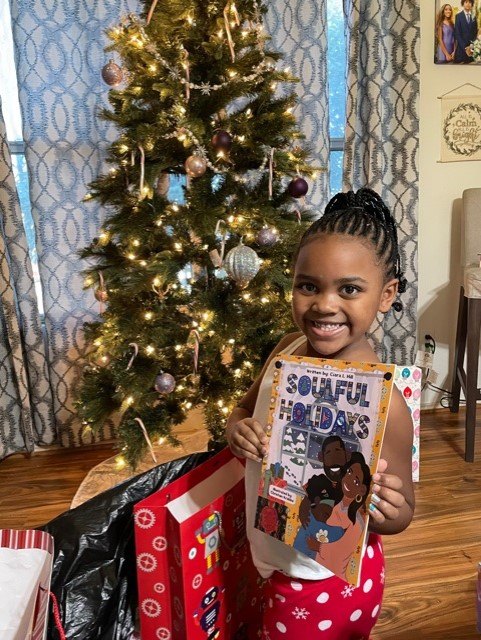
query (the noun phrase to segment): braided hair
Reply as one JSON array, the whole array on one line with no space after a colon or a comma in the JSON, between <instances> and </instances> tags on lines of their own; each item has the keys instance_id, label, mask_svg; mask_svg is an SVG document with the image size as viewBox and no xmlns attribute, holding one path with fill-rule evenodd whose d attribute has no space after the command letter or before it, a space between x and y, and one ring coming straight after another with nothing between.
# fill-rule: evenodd
<instances>
[{"instance_id":1,"label":"braided hair","mask_svg":"<svg viewBox=\"0 0 481 640\"><path fill-rule=\"evenodd\" d=\"M385 280L398 279L398 293L403 293L406 289L407 282L401 269L401 265L396 224L391 212L380 196L370 188L362 188L355 192L351 191L338 193L327 204L324 214L309 227L302 237L297 251L296 258L300 250L312 236L323 234L343 234L363 238L370 241L375 250L377 257L383 262L385 270ZM392 306L397 311L402 310L402 304L396 300Z\"/></svg>"}]
</instances>

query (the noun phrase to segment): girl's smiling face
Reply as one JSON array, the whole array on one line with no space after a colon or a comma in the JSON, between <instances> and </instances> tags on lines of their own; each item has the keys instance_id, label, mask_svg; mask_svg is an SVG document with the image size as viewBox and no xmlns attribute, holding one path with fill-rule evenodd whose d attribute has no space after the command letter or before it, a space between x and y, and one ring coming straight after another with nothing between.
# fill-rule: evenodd
<instances>
[{"instance_id":1,"label":"girl's smiling face","mask_svg":"<svg viewBox=\"0 0 481 640\"><path fill-rule=\"evenodd\" d=\"M446 4L444 8L444 17L449 18L452 16L452 9L451 5L447 4Z\"/></svg>"},{"instance_id":2,"label":"girl's smiling face","mask_svg":"<svg viewBox=\"0 0 481 640\"><path fill-rule=\"evenodd\" d=\"M378 311L385 312L389 310L397 292L397 279L384 282L384 269L370 243L360 237L338 234L312 236L300 249L295 266L292 306L294 320L301 331L306 335L308 342L308 355L356 360L356 354L365 352L369 347L366 335Z\"/></svg>"}]
</instances>

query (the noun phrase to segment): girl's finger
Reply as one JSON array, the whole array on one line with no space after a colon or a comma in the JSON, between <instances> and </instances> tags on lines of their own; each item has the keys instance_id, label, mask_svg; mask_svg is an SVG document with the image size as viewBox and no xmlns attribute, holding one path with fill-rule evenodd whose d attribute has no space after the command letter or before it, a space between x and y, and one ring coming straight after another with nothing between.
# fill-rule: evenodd
<instances>
[{"instance_id":1,"label":"girl's finger","mask_svg":"<svg viewBox=\"0 0 481 640\"><path fill-rule=\"evenodd\" d=\"M380 498L378 494L373 494L371 502L369 508L369 512L374 514L378 512L383 515L385 519L392 520L396 519L399 515L399 509L391 503L381 498Z\"/></svg>"},{"instance_id":2,"label":"girl's finger","mask_svg":"<svg viewBox=\"0 0 481 640\"><path fill-rule=\"evenodd\" d=\"M375 521L379 523L383 523L386 519L382 512L381 512L373 502L371 502L369 506L369 514Z\"/></svg>"},{"instance_id":3,"label":"girl's finger","mask_svg":"<svg viewBox=\"0 0 481 640\"><path fill-rule=\"evenodd\" d=\"M376 500L375 495L382 499L391 504L395 507L398 508L402 507L405 502L405 498L403 494L399 492L385 487L381 487L378 485L374 485L373 490L372 499Z\"/></svg>"},{"instance_id":4,"label":"girl's finger","mask_svg":"<svg viewBox=\"0 0 481 640\"><path fill-rule=\"evenodd\" d=\"M381 473L383 474L375 473L372 478L374 483L374 486L379 485L399 492L403 488L403 483L400 477L395 475L387 474Z\"/></svg>"},{"instance_id":5,"label":"girl's finger","mask_svg":"<svg viewBox=\"0 0 481 640\"><path fill-rule=\"evenodd\" d=\"M260 454L257 440L256 438L254 442L246 436L245 436L240 433L238 433L235 439L235 445L244 451L248 452L256 457L260 462L262 459L262 457L258 455Z\"/></svg>"},{"instance_id":6,"label":"girl's finger","mask_svg":"<svg viewBox=\"0 0 481 640\"><path fill-rule=\"evenodd\" d=\"M265 431L261 424L258 421L254 420L252 422L252 429L256 435L259 441L262 445L267 445L268 439Z\"/></svg>"},{"instance_id":7,"label":"girl's finger","mask_svg":"<svg viewBox=\"0 0 481 640\"><path fill-rule=\"evenodd\" d=\"M267 443L267 435L263 426L258 421L253 418L247 418L244 422L244 427L247 427L251 431L252 431L256 434L257 438L261 444L266 445Z\"/></svg>"},{"instance_id":8,"label":"girl's finger","mask_svg":"<svg viewBox=\"0 0 481 640\"><path fill-rule=\"evenodd\" d=\"M243 438L251 444L255 449L255 453L262 455L264 455L267 451L266 447L262 443L259 438L256 431L252 427L245 425L238 432L238 437Z\"/></svg>"},{"instance_id":9,"label":"girl's finger","mask_svg":"<svg viewBox=\"0 0 481 640\"><path fill-rule=\"evenodd\" d=\"M380 474L386 471L388 464L386 460L381 458L378 462L377 473L378 474Z\"/></svg>"},{"instance_id":10,"label":"girl's finger","mask_svg":"<svg viewBox=\"0 0 481 640\"><path fill-rule=\"evenodd\" d=\"M246 458L250 459L256 462L262 462L262 458L255 454L250 452L249 450L246 450L241 447L234 444L231 445L231 450L236 457Z\"/></svg>"}]
</instances>

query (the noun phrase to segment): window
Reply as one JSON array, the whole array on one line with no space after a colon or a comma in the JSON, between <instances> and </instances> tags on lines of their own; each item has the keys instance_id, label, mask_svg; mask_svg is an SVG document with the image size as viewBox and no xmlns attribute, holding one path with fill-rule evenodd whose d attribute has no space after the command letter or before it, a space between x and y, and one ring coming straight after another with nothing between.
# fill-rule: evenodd
<instances>
[{"instance_id":1,"label":"window","mask_svg":"<svg viewBox=\"0 0 481 640\"><path fill-rule=\"evenodd\" d=\"M41 288L38 267L38 258L35 243L35 230L30 208L28 175L25 158L14 58L9 4L8 0L0 0L0 41L3 45L0 60L0 94L14 172L34 275L35 285L41 313L43 313ZM345 110L346 88L344 82L339 82L339 78L345 78L346 58L346 46L344 34L344 16L338 0L327 0L328 35L328 65L330 134L330 190L332 194L341 190L342 184L343 143L345 123ZM172 181L169 197L175 201L182 201L182 186Z\"/></svg>"},{"instance_id":2,"label":"window","mask_svg":"<svg viewBox=\"0 0 481 640\"><path fill-rule=\"evenodd\" d=\"M2 54L0 58L0 95L2 103L2 111L5 122L14 175L22 213L23 222L26 234L29 252L32 265L35 286L40 313L43 315L42 295L38 267L38 258L35 243L35 230L30 207L28 176L22 136L22 128L16 74L14 60L13 45L9 4L8 0L0 0L0 41L2 45Z\"/></svg>"},{"instance_id":3,"label":"window","mask_svg":"<svg viewBox=\"0 0 481 640\"><path fill-rule=\"evenodd\" d=\"M342 183L343 144L345 129L345 111L346 89L345 83L338 80L345 78L346 62L346 45L344 33L344 14L339 0L327 0L328 46L328 82L329 86L330 146L330 190L332 195L342 190Z\"/></svg>"}]
</instances>

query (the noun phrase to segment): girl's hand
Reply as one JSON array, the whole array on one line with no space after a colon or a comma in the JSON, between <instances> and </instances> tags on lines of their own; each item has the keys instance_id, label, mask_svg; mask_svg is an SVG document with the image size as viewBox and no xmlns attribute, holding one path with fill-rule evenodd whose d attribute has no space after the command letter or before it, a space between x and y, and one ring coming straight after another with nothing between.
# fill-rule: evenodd
<instances>
[{"instance_id":1,"label":"girl's hand","mask_svg":"<svg viewBox=\"0 0 481 640\"><path fill-rule=\"evenodd\" d=\"M371 502L369 506L369 515L378 523L382 523L387 520L396 520L400 514L400 510L405 503L405 498L401 491L403 483L400 477L385 473L387 466L386 460L380 459L377 472L372 477L374 483L372 489Z\"/></svg>"},{"instance_id":2,"label":"girl's hand","mask_svg":"<svg viewBox=\"0 0 481 640\"><path fill-rule=\"evenodd\" d=\"M246 417L227 427L226 432L226 436L230 449L236 456L253 460L261 463L263 457L267 452L267 437L264 429L260 423L251 417Z\"/></svg>"}]
</instances>

